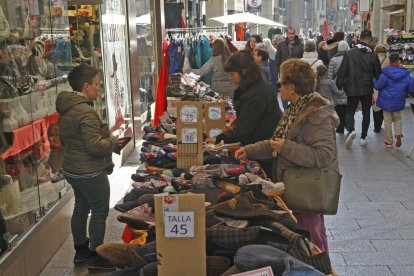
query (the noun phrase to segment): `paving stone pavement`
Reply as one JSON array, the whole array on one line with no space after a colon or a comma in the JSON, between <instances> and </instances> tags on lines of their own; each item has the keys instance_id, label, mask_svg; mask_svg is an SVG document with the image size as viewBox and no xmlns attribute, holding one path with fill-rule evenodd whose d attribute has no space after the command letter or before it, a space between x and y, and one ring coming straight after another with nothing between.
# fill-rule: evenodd
<instances>
[{"instance_id":1,"label":"paving stone pavement","mask_svg":"<svg viewBox=\"0 0 414 276\"><path fill-rule=\"evenodd\" d=\"M350 276L355 275L373 276L404 275L414 275L414 156L410 159L406 157L414 140L414 117L408 104L414 100L409 100L403 113L403 144L401 148L385 149L384 144L384 136L383 132L379 134L373 133L373 120L368 133L368 145L361 147L359 143L362 115L359 111L356 115L356 125L357 136L351 149L344 149L345 135L337 134L337 140L341 172L343 176L338 215L325 217L328 234L331 261L338 275ZM88 271L84 268L74 268L72 261L74 254L72 246L72 238L70 236L40 275L87 275ZM130 187L131 180L129 178L138 163L137 156L133 155L128 161L127 166L117 171L111 182L111 206L122 198L122 196ZM116 220L117 212L111 209L105 241L120 242L123 225Z\"/></svg>"}]
</instances>

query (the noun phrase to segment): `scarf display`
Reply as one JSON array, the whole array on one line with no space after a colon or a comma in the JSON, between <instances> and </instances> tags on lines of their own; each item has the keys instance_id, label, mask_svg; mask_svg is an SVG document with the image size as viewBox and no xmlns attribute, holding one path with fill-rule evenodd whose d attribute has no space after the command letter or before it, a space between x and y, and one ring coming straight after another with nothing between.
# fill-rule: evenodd
<instances>
[{"instance_id":1,"label":"scarf display","mask_svg":"<svg viewBox=\"0 0 414 276\"><path fill-rule=\"evenodd\" d=\"M286 139L289 131L291 127L297 116L304 106L312 99L315 94L316 93L312 93L301 96L295 104L291 103L285 110L283 113L278 125L275 131L274 131L272 139L278 138L285 139Z\"/></svg>"}]
</instances>

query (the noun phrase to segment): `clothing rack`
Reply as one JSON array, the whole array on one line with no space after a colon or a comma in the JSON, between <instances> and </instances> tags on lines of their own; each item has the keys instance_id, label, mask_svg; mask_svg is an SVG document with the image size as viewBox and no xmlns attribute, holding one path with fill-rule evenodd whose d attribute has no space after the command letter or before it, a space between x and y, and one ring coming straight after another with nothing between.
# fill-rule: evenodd
<instances>
[{"instance_id":1,"label":"clothing rack","mask_svg":"<svg viewBox=\"0 0 414 276\"><path fill-rule=\"evenodd\" d=\"M222 31L227 31L227 27L194 27L192 28L173 28L165 29L166 32L176 33L177 32L192 32L209 31L217 31L215 32Z\"/></svg>"}]
</instances>

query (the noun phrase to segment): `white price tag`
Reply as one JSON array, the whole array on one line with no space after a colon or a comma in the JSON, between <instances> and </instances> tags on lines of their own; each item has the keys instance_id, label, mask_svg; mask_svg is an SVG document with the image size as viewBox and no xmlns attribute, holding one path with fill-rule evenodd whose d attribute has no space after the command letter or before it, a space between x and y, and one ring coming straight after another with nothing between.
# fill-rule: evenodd
<instances>
[{"instance_id":1,"label":"white price tag","mask_svg":"<svg viewBox=\"0 0 414 276\"><path fill-rule=\"evenodd\" d=\"M222 133L222 130L217 128L212 128L214 129L210 129L209 133L209 137L215 137Z\"/></svg>"},{"instance_id":2,"label":"white price tag","mask_svg":"<svg viewBox=\"0 0 414 276\"><path fill-rule=\"evenodd\" d=\"M182 128L181 137L181 142L185 144L196 144L197 142L197 128Z\"/></svg>"},{"instance_id":3,"label":"white price tag","mask_svg":"<svg viewBox=\"0 0 414 276\"><path fill-rule=\"evenodd\" d=\"M219 120L222 116L221 111L221 107L217 106L211 106L210 108L209 106L208 112L208 116L210 120Z\"/></svg>"},{"instance_id":4,"label":"white price tag","mask_svg":"<svg viewBox=\"0 0 414 276\"><path fill-rule=\"evenodd\" d=\"M164 212L165 235L166 238L179 238L194 237L194 212Z\"/></svg>"},{"instance_id":5,"label":"white price tag","mask_svg":"<svg viewBox=\"0 0 414 276\"><path fill-rule=\"evenodd\" d=\"M241 273L237 274L233 274L232 276L274 276L272 269L269 265L268 267L266 267L254 270Z\"/></svg>"},{"instance_id":6,"label":"white price tag","mask_svg":"<svg viewBox=\"0 0 414 276\"><path fill-rule=\"evenodd\" d=\"M184 105L181 110L180 118L182 122L189 123L195 123L197 122L197 118L198 112L197 114L197 109L195 106L185 105Z\"/></svg>"}]
</instances>

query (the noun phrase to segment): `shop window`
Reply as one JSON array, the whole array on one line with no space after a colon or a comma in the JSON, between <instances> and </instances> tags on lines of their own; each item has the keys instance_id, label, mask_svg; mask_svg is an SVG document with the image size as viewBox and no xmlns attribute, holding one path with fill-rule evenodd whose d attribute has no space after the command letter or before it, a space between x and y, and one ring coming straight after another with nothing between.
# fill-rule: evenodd
<instances>
[{"instance_id":1,"label":"shop window","mask_svg":"<svg viewBox=\"0 0 414 276\"><path fill-rule=\"evenodd\" d=\"M69 31L69 20L67 16L67 2L63 0L0 0L0 253L4 253L7 243L20 237L64 195L69 187L65 182L61 173L62 154L55 102L58 93L70 89L67 80L67 73L72 69L72 44Z\"/></svg>"}]
</instances>

